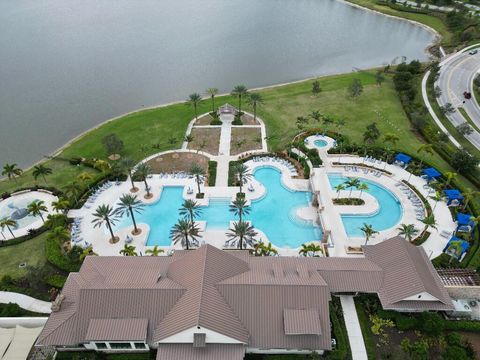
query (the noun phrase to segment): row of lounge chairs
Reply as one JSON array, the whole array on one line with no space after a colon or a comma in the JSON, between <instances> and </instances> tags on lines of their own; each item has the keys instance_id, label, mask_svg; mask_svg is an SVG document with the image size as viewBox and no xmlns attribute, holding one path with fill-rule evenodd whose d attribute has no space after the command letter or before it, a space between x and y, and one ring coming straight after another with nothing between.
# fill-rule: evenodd
<instances>
[{"instance_id":1,"label":"row of lounge chairs","mask_svg":"<svg viewBox=\"0 0 480 360\"><path fill-rule=\"evenodd\" d=\"M71 240L76 244L77 244L83 241L83 238L81 234L81 230L80 228L83 217L76 217L73 222L73 224L71 230Z\"/></svg>"},{"instance_id":2,"label":"row of lounge chairs","mask_svg":"<svg viewBox=\"0 0 480 360\"><path fill-rule=\"evenodd\" d=\"M86 209L90 209L91 208L91 204L93 204L96 200L102 193L104 191L110 188L113 184L112 182L106 182L101 186L95 190L95 191L89 198L84 206Z\"/></svg>"},{"instance_id":3,"label":"row of lounge chairs","mask_svg":"<svg viewBox=\"0 0 480 360\"><path fill-rule=\"evenodd\" d=\"M422 201L412 189L403 183L399 181L396 185L410 200L411 201L415 211L417 220L422 221L425 217L425 209L424 205Z\"/></svg>"},{"instance_id":4,"label":"row of lounge chairs","mask_svg":"<svg viewBox=\"0 0 480 360\"><path fill-rule=\"evenodd\" d=\"M172 173L161 173L158 175L160 179L169 179L167 178L176 179L184 179L193 178L193 175L190 174L185 172L176 172Z\"/></svg>"},{"instance_id":5,"label":"row of lounge chairs","mask_svg":"<svg viewBox=\"0 0 480 360\"><path fill-rule=\"evenodd\" d=\"M261 156L257 157L253 157L253 162L272 162L277 163L286 167L287 167L290 172L292 176L298 176L298 173L294 165L289 161L285 159L279 157L267 156Z\"/></svg>"},{"instance_id":6,"label":"row of lounge chairs","mask_svg":"<svg viewBox=\"0 0 480 360\"><path fill-rule=\"evenodd\" d=\"M378 164L382 164L383 162L384 161L375 158L373 157L367 156L364 158L365 162L370 162L374 164L376 163Z\"/></svg>"},{"instance_id":7,"label":"row of lounge chairs","mask_svg":"<svg viewBox=\"0 0 480 360\"><path fill-rule=\"evenodd\" d=\"M382 172L377 170L365 168L360 168L366 176L369 172L370 173L376 177L380 177L382 176ZM344 170L347 172L351 171L354 172L358 172L360 171L358 167L356 166L344 166Z\"/></svg>"}]
</instances>

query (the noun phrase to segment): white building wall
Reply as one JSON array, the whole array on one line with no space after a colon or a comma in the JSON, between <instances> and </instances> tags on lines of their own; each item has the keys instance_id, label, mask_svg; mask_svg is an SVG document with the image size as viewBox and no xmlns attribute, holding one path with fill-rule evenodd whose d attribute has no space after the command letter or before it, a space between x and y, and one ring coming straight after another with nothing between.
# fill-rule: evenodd
<instances>
[{"instance_id":1,"label":"white building wall","mask_svg":"<svg viewBox=\"0 0 480 360\"><path fill-rule=\"evenodd\" d=\"M193 343L194 333L206 333L206 343L217 343L238 344L242 344L242 342L232 338L211 330L204 328L195 326L191 328L164 339L158 343Z\"/></svg>"}]
</instances>

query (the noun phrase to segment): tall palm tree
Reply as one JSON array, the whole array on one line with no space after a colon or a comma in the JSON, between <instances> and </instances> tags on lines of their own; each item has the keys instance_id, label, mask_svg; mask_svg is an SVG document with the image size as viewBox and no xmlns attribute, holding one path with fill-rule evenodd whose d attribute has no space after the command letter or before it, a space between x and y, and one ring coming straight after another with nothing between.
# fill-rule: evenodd
<instances>
[{"instance_id":1,"label":"tall palm tree","mask_svg":"<svg viewBox=\"0 0 480 360\"><path fill-rule=\"evenodd\" d=\"M198 193L197 195L201 193L200 185L202 182L202 177L204 176L204 172L203 168L198 165L195 164L191 166L190 172L195 178L198 188Z\"/></svg>"},{"instance_id":2,"label":"tall palm tree","mask_svg":"<svg viewBox=\"0 0 480 360\"><path fill-rule=\"evenodd\" d=\"M238 246L240 250L242 250L244 241L248 243L252 244L256 242L255 237L257 236L257 232L255 231L253 226L246 222L240 221L238 222L234 222L232 227L227 231L226 235L229 240L230 241L238 239Z\"/></svg>"},{"instance_id":3,"label":"tall palm tree","mask_svg":"<svg viewBox=\"0 0 480 360\"><path fill-rule=\"evenodd\" d=\"M134 213L141 213L144 208L144 204L139 200L138 200L136 195L124 194L120 197L117 209L115 210L117 215L121 217L125 215L129 218L131 216L134 227L133 235L137 235L141 232L138 230L135 218Z\"/></svg>"},{"instance_id":4,"label":"tall palm tree","mask_svg":"<svg viewBox=\"0 0 480 360\"><path fill-rule=\"evenodd\" d=\"M322 248L318 245L314 243L310 243L308 244L302 244L302 246L300 250L299 249L299 254L305 257L310 256L317 257L320 256L315 253L322 252Z\"/></svg>"},{"instance_id":5,"label":"tall palm tree","mask_svg":"<svg viewBox=\"0 0 480 360\"><path fill-rule=\"evenodd\" d=\"M12 180L13 179L16 183L17 181L16 177L19 177L23 172L23 170L18 167L16 163L12 163L14 164L5 164L3 167L2 176L7 176L9 180Z\"/></svg>"},{"instance_id":6,"label":"tall palm tree","mask_svg":"<svg viewBox=\"0 0 480 360\"><path fill-rule=\"evenodd\" d=\"M93 247L92 246L88 246L90 247L85 248L79 258L81 260L79 261L83 261L87 256L98 256L98 254L93 251Z\"/></svg>"},{"instance_id":7,"label":"tall palm tree","mask_svg":"<svg viewBox=\"0 0 480 360\"><path fill-rule=\"evenodd\" d=\"M39 165L34 166L32 173L33 176L35 180L36 180L41 176L46 184L47 184L46 175L49 175L53 173L52 169L41 164Z\"/></svg>"},{"instance_id":8,"label":"tall palm tree","mask_svg":"<svg viewBox=\"0 0 480 360\"><path fill-rule=\"evenodd\" d=\"M94 218L92 221L95 227L100 227L104 224L106 224L111 236L112 243L115 243L117 240L114 235L112 227L117 220L117 216L113 208L109 205L101 204L103 205L99 205L93 214Z\"/></svg>"},{"instance_id":9,"label":"tall palm tree","mask_svg":"<svg viewBox=\"0 0 480 360\"><path fill-rule=\"evenodd\" d=\"M132 186L130 190L131 192L135 192L139 190L136 188L133 179L133 174L132 172L136 164L132 159L128 158L125 158L121 160L120 165L121 169L127 173L129 177Z\"/></svg>"},{"instance_id":10,"label":"tall palm tree","mask_svg":"<svg viewBox=\"0 0 480 360\"><path fill-rule=\"evenodd\" d=\"M241 223L243 220L243 216L249 214L251 210L250 206L247 205L247 201L245 198L237 197L236 198L229 206L230 211L236 216L239 216L239 222Z\"/></svg>"},{"instance_id":11,"label":"tall palm tree","mask_svg":"<svg viewBox=\"0 0 480 360\"><path fill-rule=\"evenodd\" d=\"M264 102L264 100L261 94L259 93L250 93L250 94L247 99L248 103L252 105L253 108L254 120L256 120L257 110L257 106L263 104Z\"/></svg>"},{"instance_id":12,"label":"tall palm tree","mask_svg":"<svg viewBox=\"0 0 480 360\"><path fill-rule=\"evenodd\" d=\"M393 133L386 133L384 136L384 143L387 143L392 146L390 147L395 147L396 143L401 139L398 136Z\"/></svg>"},{"instance_id":13,"label":"tall palm tree","mask_svg":"<svg viewBox=\"0 0 480 360\"><path fill-rule=\"evenodd\" d=\"M194 110L195 118L197 121L198 117L198 106L201 101L201 95L198 93L194 93L190 94L187 100L187 103L192 105L192 106Z\"/></svg>"},{"instance_id":14,"label":"tall palm tree","mask_svg":"<svg viewBox=\"0 0 480 360\"><path fill-rule=\"evenodd\" d=\"M77 182L73 182L64 186L63 190L67 196L71 196L72 197L76 205L78 202L78 196L79 196L81 192L79 184Z\"/></svg>"},{"instance_id":15,"label":"tall palm tree","mask_svg":"<svg viewBox=\"0 0 480 360\"><path fill-rule=\"evenodd\" d=\"M365 244L366 246L369 240L373 235L378 233L378 231L374 230L372 225L364 223L362 229L361 227L361 231L364 233L365 239Z\"/></svg>"},{"instance_id":16,"label":"tall palm tree","mask_svg":"<svg viewBox=\"0 0 480 360\"><path fill-rule=\"evenodd\" d=\"M200 235L200 231L196 224L192 225L188 220L183 219L179 219L177 223L173 227L170 232L170 235L174 244L181 242L182 247L183 245L188 251L190 247L190 243L197 245L198 243L198 238Z\"/></svg>"},{"instance_id":17,"label":"tall palm tree","mask_svg":"<svg viewBox=\"0 0 480 360\"><path fill-rule=\"evenodd\" d=\"M218 93L220 91L216 88L209 88L206 90L206 94L210 96L212 103L212 112L215 112L215 97Z\"/></svg>"},{"instance_id":18,"label":"tall palm tree","mask_svg":"<svg viewBox=\"0 0 480 360\"><path fill-rule=\"evenodd\" d=\"M249 168L243 163L239 163L235 165L233 170L235 175L239 182L240 192L242 195L242 188L243 184L250 180L252 178L252 174L249 172Z\"/></svg>"},{"instance_id":19,"label":"tall palm tree","mask_svg":"<svg viewBox=\"0 0 480 360\"><path fill-rule=\"evenodd\" d=\"M118 252L122 255L127 256L138 256L137 252L135 251L136 247L132 245L125 244L123 249L122 249Z\"/></svg>"},{"instance_id":20,"label":"tall palm tree","mask_svg":"<svg viewBox=\"0 0 480 360\"><path fill-rule=\"evenodd\" d=\"M445 188L446 188L450 185L451 181L455 179L458 175L457 173L453 172L447 172L444 174L446 178Z\"/></svg>"},{"instance_id":21,"label":"tall palm tree","mask_svg":"<svg viewBox=\"0 0 480 360\"><path fill-rule=\"evenodd\" d=\"M231 93L231 95L236 96L238 99L238 107L239 113L241 113L242 97L247 95L248 91L246 87L243 85L238 85L234 87Z\"/></svg>"},{"instance_id":22,"label":"tall palm tree","mask_svg":"<svg viewBox=\"0 0 480 360\"><path fill-rule=\"evenodd\" d=\"M425 217L421 222L426 225L426 229L427 231L429 227L431 227L435 229L437 229L437 224L435 219L433 215L428 215L430 216Z\"/></svg>"},{"instance_id":23,"label":"tall palm tree","mask_svg":"<svg viewBox=\"0 0 480 360\"><path fill-rule=\"evenodd\" d=\"M149 254L154 257L159 256L160 253L164 253L164 250L159 248L158 246L154 246L152 249L148 249L144 252L147 254Z\"/></svg>"},{"instance_id":24,"label":"tall palm tree","mask_svg":"<svg viewBox=\"0 0 480 360\"><path fill-rule=\"evenodd\" d=\"M419 155L424 152L424 153L429 155L433 155L433 145L431 144L422 144L417 150L417 151ZM424 161L424 157L422 157L420 163L420 169L422 166Z\"/></svg>"},{"instance_id":25,"label":"tall palm tree","mask_svg":"<svg viewBox=\"0 0 480 360\"><path fill-rule=\"evenodd\" d=\"M344 182L345 188L350 189L349 194L349 199L351 196L352 191L354 188L357 189L361 182L360 181L358 178L349 178Z\"/></svg>"},{"instance_id":26,"label":"tall palm tree","mask_svg":"<svg viewBox=\"0 0 480 360\"><path fill-rule=\"evenodd\" d=\"M36 200L27 205L27 212L35 217L39 215L41 219L44 224L45 222L42 212L48 212L47 206L45 204L43 200Z\"/></svg>"},{"instance_id":27,"label":"tall palm tree","mask_svg":"<svg viewBox=\"0 0 480 360\"><path fill-rule=\"evenodd\" d=\"M434 208L433 206L433 211L435 211L437 205L439 201L440 201L444 198L443 197L441 193L437 191L434 196L430 196L431 199L435 201Z\"/></svg>"},{"instance_id":28,"label":"tall palm tree","mask_svg":"<svg viewBox=\"0 0 480 360\"><path fill-rule=\"evenodd\" d=\"M418 231L413 224L402 224L396 229L399 231L398 235L402 236L410 242L411 242L413 238L418 232Z\"/></svg>"},{"instance_id":29,"label":"tall palm tree","mask_svg":"<svg viewBox=\"0 0 480 360\"><path fill-rule=\"evenodd\" d=\"M199 204L195 201L190 199L186 199L183 203L180 209L179 210L179 214L185 218L189 218L191 224L193 227L195 218L201 215L202 209Z\"/></svg>"},{"instance_id":30,"label":"tall palm tree","mask_svg":"<svg viewBox=\"0 0 480 360\"><path fill-rule=\"evenodd\" d=\"M149 198L151 197L150 188L147 182L147 178L151 173L152 170L150 166L146 163L142 163L137 166L137 167L135 171L135 175L139 176L139 178L144 182L146 193L147 191L146 197Z\"/></svg>"},{"instance_id":31,"label":"tall palm tree","mask_svg":"<svg viewBox=\"0 0 480 360\"><path fill-rule=\"evenodd\" d=\"M480 195L480 192L478 191L474 191L471 189L467 189L463 194L464 198L463 207L464 211L468 206L469 202L476 196Z\"/></svg>"},{"instance_id":32,"label":"tall palm tree","mask_svg":"<svg viewBox=\"0 0 480 360\"><path fill-rule=\"evenodd\" d=\"M369 189L369 187L367 183L362 182L357 186L357 190L360 190L360 194L359 196L361 199L363 191L368 191Z\"/></svg>"},{"instance_id":33,"label":"tall palm tree","mask_svg":"<svg viewBox=\"0 0 480 360\"><path fill-rule=\"evenodd\" d=\"M0 226L2 230L3 231L5 227L6 227L12 236L14 239L15 237L15 236L12 230L12 227L16 227L17 226L17 222L13 219L7 217L3 217L5 218L0 219Z\"/></svg>"},{"instance_id":34,"label":"tall palm tree","mask_svg":"<svg viewBox=\"0 0 480 360\"><path fill-rule=\"evenodd\" d=\"M52 204L52 206L53 210L59 213L65 213L68 209L70 205L70 201L67 199L63 197L60 197L57 201L53 201Z\"/></svg>"},{"instance_id":35,"label":"tall palm tree","mask_svg":"<svg viewBox=\"0 0 480 360\"><path fill-rule=\"evenodd\" d=\"M61 226L57 226L49 232L48 237L50 239L52 239L61 244L70 240L70 234L68 230L65 227Z\"/></svg>"},{"instance_id":36,"label":"tall palm tree","mask_svg":"<svg viewBox=\"0 0 480 360\"><path fill-rule=\"evenodd\" d=\"M335 190L337 194L337 199L339 198L340 194L340 192L346 189L345 185L343 184L339 184L335 186Z\"/></svg>"}]
</instances>

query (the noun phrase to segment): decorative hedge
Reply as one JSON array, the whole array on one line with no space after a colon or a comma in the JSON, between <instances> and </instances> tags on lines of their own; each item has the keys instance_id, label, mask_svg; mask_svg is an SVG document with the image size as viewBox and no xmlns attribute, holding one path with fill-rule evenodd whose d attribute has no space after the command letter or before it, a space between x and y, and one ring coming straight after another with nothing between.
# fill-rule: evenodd
<instances>
[{"instance_id":1,"label":"decorative hedge","mask_svg":"<svg viewBox=\"0 0 480 360\"><path fill-rule=\"evenodd\" d=\"M56 274L52 275L46 279L46 283L58 289L64 288L63 287L67 278L64 276L59 274Z\"/></svg>"},{"instance_id":2,"label":"decorative hedge","mask_svg":"<svg viewBox=\"0 0 480 360\"><path fill-rule=\"evenodd\" d=\"M215 186L216 181L217 167L217 162L215 161L209 161L208 164L208 186Z\"/></svg>"},{"instance_id":3,"label":"decorative hedge","mask_svg":"<svg viewBox=\"0 0 480 360\"><path fill-rule=\"evenodd\" d=\"M58 268L67 272L75 272L79 271L81 265L80 262L74 262L62 253L62 251L58 243L55 239L49 238L46 241L46 255L47 259L50 263Z\"/></svg>"}]
</instances>

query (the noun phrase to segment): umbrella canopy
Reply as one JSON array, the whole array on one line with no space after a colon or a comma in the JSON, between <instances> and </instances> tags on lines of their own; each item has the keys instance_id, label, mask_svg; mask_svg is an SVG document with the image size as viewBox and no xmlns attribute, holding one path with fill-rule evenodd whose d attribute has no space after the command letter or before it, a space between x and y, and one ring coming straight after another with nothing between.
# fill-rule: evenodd
<instances>
[{"instance_id":1,"label":"umbrella canopy","mask_svg":"<svg viewBox=\"0 0 480 360\"><path fill-rule=\"evenodd\" d=\"M402 153L398 153L395 158L395 161L397 161L401 162L405 164L407 164L411 161L411 157L407 155Z\"/></svg>"},{"instance_id":2,"label":"umbrella canopy","mask_svg":"<svg viewBox=\"0 0 480 360\"><path fill-rule=\"evenodd\" d=\"M473 225L474 223L474 221L472 219L473 216L471 214L459 213L457 215L457 221L458 225Z\"/></svg>"},{"instance_id":3,"label":"umbrella canopy","mask_svg":"<svg viewBox=\"0 0 480 360\"><path fill-rule=\"evenodd\" d=\"M437 178L441 176L441 173L437 170L434 168L427 168L422 170L423 174L427 175L427 176L429 180Z\"/></svg>"}]
</instances>

